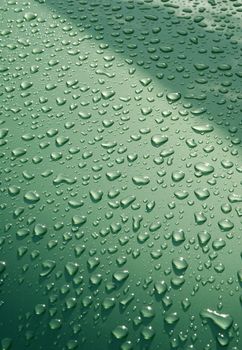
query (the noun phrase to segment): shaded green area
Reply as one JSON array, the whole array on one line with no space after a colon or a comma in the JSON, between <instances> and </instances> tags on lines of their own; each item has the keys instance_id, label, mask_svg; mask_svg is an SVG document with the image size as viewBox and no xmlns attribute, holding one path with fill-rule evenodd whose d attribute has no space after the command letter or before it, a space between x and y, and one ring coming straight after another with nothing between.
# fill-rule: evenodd
<instances>
[{"instance_id":1,"label":"shaded green area","mask_svg":"<svg viewBox=\"0 0 242 350\"><path fill-rule=\"evenodd\" d=\"M102 5L97 2L90 3L74 1L66 2L48 0L44 3L61 15L68 19L68 23L81 32L88 33L82 36L80 40L96 40L101 46L107 44L110 50L119 55L123 56L131 74L135 74L135 70L141 71L144 75L144 79L151 78L160 83L161 92L180 92L184 103L187 103L190 118L200 117L204 122L208 120L227 130L230 126L239 128L236 132L240 136L241 119L238 115L241 111L241 76L242 71L241 56L241 38L240 7L237 2L225 2L224 6L219 2L188 3L184 1L180 2L158 1L137 2L133 1L116 1ZM202 113L194 114L190 111L202 109Z\"/></svg>"}]
</instances>

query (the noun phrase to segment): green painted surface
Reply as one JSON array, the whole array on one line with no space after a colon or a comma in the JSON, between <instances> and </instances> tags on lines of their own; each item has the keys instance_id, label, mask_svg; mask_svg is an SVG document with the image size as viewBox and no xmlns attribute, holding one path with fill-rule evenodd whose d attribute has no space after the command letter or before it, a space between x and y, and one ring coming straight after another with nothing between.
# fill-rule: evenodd
<instances>
[{"instance_id":1,"label":"green painted surface","mask_svg":"<svg viewBox=\"0 0 242 350\"><path fill-rule=\"evenodd\" d=\"M241 244L242 190L241 105L242 62L241 25L242 7L240 1L216 0L201 1L155 0L131 1L47 0L31 1L0 0L0 77L0 163L1 167L0 256L0 340L2 349L26 350L78 349L82 350L177 349L211 350L226 349L241 350L241 285L242 281Z\"/></svg>"}]
</instances>

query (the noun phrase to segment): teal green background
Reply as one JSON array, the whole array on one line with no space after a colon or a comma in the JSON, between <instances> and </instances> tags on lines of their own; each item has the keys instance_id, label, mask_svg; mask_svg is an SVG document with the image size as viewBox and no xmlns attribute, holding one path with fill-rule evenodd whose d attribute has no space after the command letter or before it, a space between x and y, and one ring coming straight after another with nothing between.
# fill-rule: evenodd
<instances>
[{"instance_id":1,"label":"teal green background","mask_svg":"<svg viewBox=\"0 0 242 350\"><path fill-rule=\"evenodd\" d=\"M0 118L1 206L0 260L6 264L0 265L0 339L4 350L9 339L10 349L101 349L222 349L217 340L219 333L228 340L227 349L241 349L241 288L238 273L241 269L241 212L242 208L241 177L241 97L242 64L241 59L241 7L238 1L62 1L56 0L34 1L4 1L0 3L0 34L1 114ZM200 313L207 308L232 316L234 325L227 331L222 331L210 320L202 320ZM189 265L184 273L185 282L180 288L172 286L171 279L182 273L175 269L172 260L183 256ZM166 281L171 305L165 306L166 299L156 295L153 285L159 281ZM118 341L111 333L119 324L128 327L128 336ZM199 173L195 168L198 163L210 163L215 170L207 175ZM168 141L159 147L154 147L150 139L155 135L167 136ZM164 323L165 317L176 311L180 319L173 327ZM122 283L116 282L112 274L124 270L129 271L129 277ZM199 243L198 234L206 229L212 237L206 246ZM142 308L148 304L154 309L155 317L147 319L141 315ZM152 340L143 340L142 331L149 325L155 331ZM47 231L41 238L33 235L36 224L46 225ZM50 260L56 265L46 277L40 276L44 269L43 264ZM208 188L209 198L200 201L193 191ZM114 298L115 306L107 312L102 305L106 297ZM225 219L233 222L233 228L226 232L217 224ZM178 244L171 237L182 228L186 240ZM75 276L68 275L66 265L71 262L79 265ZM138 186L132 179L137 176L149 178L149 184ZM24 197L30 191L34 191L40 199L33 203ZM96 201L91 198L90 191L102 191L102 200ZM167 93L180 93L180 99L172 103L167 98ZM132 195L135 201L126 208L122 206L122 200ZM184 173L184 179L176 183L171 175L179 171ZM222 238L226 244L221 250L214 249L214 242ZM207 221L199 224L195 219L195 213L203 213ZM36 306L40 304L47 306L43 315L36 315ZM50 327L51 320L60 320L61 328L54 330ZM87 218L83 225L75 225L75 215ZM111 182L106 175L112 171L121 175ZM183 309L182 303L187 297L191 304L187 311ZM17 237L20 229L27 229L28 235L23 238ZM145 205L155 200L155 207L150 213ZM149 238L142 244L139 238L145 231ZM131 301L124 309L120 303L130 297ZM101 274L99 286L93 284L97 274ZM55 184L61 173L65 179L64 183ZM67 311L71 298L75 298L76 304ZM138 218L140 225L136 230L132 222ZM229 200L232 193L238 196L236 202ZM93 268L89 266L96 258L99 264ZM109 98L105 97L108 90L116 93ZM83 248L83 253L78 256L74 251ZM93 302L85 307L88 297ZM74 200L80 205L73 209ZM141 324L134 325L138 316Z\"/></svg>"}]
</instances>

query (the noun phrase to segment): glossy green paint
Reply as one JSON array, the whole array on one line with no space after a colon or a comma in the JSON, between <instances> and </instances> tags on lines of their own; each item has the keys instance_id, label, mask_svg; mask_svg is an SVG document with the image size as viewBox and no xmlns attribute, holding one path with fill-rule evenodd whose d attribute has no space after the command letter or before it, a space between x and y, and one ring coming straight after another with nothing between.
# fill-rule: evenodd
<instances>
[{"instance_id":1,"label":"glossy green paint","mask_svg":"<svg viewBox=\"0 0 242 350\"><path fill-rule=\"evenodd\" d=\"M241 349L241 218L242 214L241 85L242 77L241 48L241 7L238 1L155 1L126 1L50 0L28 1L2 0L0 4L0 73L1 77L0 102L1 221L0 250L0 338L2 349L30 350L75 349L85 350L180 349Z\"/></svg>"}]
</instances>

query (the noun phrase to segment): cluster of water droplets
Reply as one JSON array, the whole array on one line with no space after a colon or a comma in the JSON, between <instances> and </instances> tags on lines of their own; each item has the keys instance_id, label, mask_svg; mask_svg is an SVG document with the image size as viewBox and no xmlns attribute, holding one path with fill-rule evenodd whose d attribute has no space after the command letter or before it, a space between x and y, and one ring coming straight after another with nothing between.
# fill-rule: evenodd
<instances>
[{"instance_id":1,"label":"cluster of water droplets","mask_svg":"<svg viewBox=\"0 0 242 350\"><path fill-rule=\"evenodd\" d=\"M241 19L242 7L238 0L191 0L118 0L100 1L78 0L3 0L0 4L0 99L0 160L1 164L0 243L0 340L2 350L15 349L81 349L179 349L208 350L224 348L240 350L242 346L240 333L242 294L241 237L242 209L241 92L242 72Z\"/></svg>"}]
</instances>

